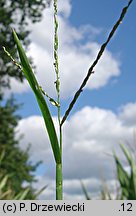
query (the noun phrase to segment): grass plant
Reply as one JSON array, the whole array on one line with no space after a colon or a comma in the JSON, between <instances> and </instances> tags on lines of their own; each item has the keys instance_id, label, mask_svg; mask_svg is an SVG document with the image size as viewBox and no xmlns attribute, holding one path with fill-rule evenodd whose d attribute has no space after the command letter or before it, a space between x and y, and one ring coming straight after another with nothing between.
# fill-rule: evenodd
<instances>
[{"instance_id":1,"label":"grass plant","mask_svg":"<svg viewBox=\"0 0 136 216\"><path fill-rule=\"evenodd\" d=\"M136 200L136 163L132 154L130 150L127 149L124 145L120 145L123 152L128 163L129 171L129 172L124 168L120 160L116 155L114 152L114 158L116 163L117 173L117 178L120 184L121 196L120 200L121 199L132 200Z\"/></svg>"},{"instance_id":2,"label":"grass plant","mask_svg":"<svg viewBox=\"0 0 136 216\"><path fill-rule=\"evenodd\" d=\"M117 190L113 192L113 194L112 195L108 187L108 186L105 181L103 182L102 187L101 194L99 199L102 200L136 200L136 161L134 160L134 156L132 150L132 149L126 147L125 145L121 144L120 146L123 153L127 162L127 170L123 164L122 166L122 160L117 156L115 152L113 153L113 157L115 161L117 176L117 180L119 184L119 188L117 185ZM85 196L86 200L90 200L91 198L83 182L81 182L81 185L83 193Z\"/></svg>"},{"instance_id":3,"label":"grass plant","mask_svg":"<svg viewBox=\"0 0 136 216\"><path fill-rule=\"evenodd\" d=\"M58 1L54 0L54 5L53 3L54 9L54 65L56 76L56 81L55 81L57 97L57 101L56 101L47 94L40 85L37 80L31 67L28 59L23 48L15 31L14 29L13 31L13 35L15 43L16 44L20 59L21 64L20 64L16 62L5 48L4 49L6 53L11 59L15 65L21 69L25 76L35 96L43 117L49 138L55 161L56 165L56 200L60 200L63 199L63 195L62 164L62 126L69 115L72 109L83 89L87 83L90 77L94 72L94 68L98 63L105 49L116 31L123 19L130 5L133 1L134 0L130 0L127 5L123 9L119 18L113 27L107 39L102 45L93 63L89 69L86 76L83 81L81 85L75 94L74 97L64 115L62 119L61 118L60 92L60 79L59 74L58 51L58 45L59 47L58 38L58 30L57 9ZM47 105L44 95L49 99L51 103L57 107L58 113L59 135L57 136L56 132L50 111Z\"/></svg>"}]
</instances>

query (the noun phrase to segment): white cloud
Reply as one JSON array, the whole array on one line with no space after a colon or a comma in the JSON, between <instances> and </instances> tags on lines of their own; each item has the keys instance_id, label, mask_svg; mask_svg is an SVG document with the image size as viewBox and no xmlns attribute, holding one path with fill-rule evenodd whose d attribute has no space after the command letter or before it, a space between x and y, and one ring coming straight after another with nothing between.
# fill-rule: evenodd
<instances>
[{"instance_id":1,"label":"white cloud","mask_svg":"<svg viewBox=\"0 0 136 216\"><path fill-rule=\"evenodd\" d=\"M69 17L69 16L71 12L71 0L64 0L66 1L62 0L59 0L58 3L58 11L63 14L64 17Z\"/></svg>"},{"instance_id":2,"label":"white cloud","mask_svg":"<svg viewBox=\"0 0 136 216\"><path fill-rule=\"evenodd\" d=\"M95 58L100 46L97 42L92 42L91 39L88 39L88 35L95 35L100 33L100 29L95 28L90 25L81 26L78 28L74 26L69 22L69 18L71 11L72 6L71 1L60 1L59 8L59 48L59 54L61 85L61 95L63 98L71 96L77 89L81 82L85 76L90 65ZM32 56L37 67L37 77L40 83L43 87L50 95L54 95L55 91L54 82L56 78L54 73L53 62L53 34L54 36L53 27L53 13L52 8L44 10L44 16L42 22L36 24L31 26L32 31L31 38L32 42L28 54ZM97 72L93 75L86 88L91 89L97 89L107 84L112 77L119 76L120 72L120 64L118 60L112 55L113 54L106 49L104 56L95 70ZM12 86L12 91L18 93L28 90L25 85L23 89L17 81L13 81ZM68 87L67 83L71 83Z\"/></svg>"},{"instance_id":3,"label":"white cloud","mask_svg":"<svg viewBox=\"0 0 136 216\"><path fill-rule=\"evenodd\" d=\"M136 103L130 103L126 105L121 107L120 112L120 117L123 123L131 126L135 126L136 124Z\"/></svg>"},{"instance_id":4,"label":"white cloud","mask_svg":"<svg viewBox=\"0 0 136 216\"><path fill-rule=\"evenodd\" d=\"M32 160L35 159L41 160L45 161L52 160L52 153L50 150L49 137L48 139L47 133L44 122L43 118L40 116L32 116L25 119L20 120L19 124L16 130L17 130L18 137L21 134L26 134L20 142L21 148L25 150L28 146L28 144L31 144L32 146L30 150L30 152ZM56 118L53 119L57 130L57 125Z\"/></svg>"},{"instance_id":5,"label":"white cloud","mask_svg":"<svg viewBox=\"0 0 136 216\"><path fill-rule=\"evenodd\" d=\"M96 193L100 187L101 179L105 179L109 181L113 180L116 176L115 171L113 157L107 156L106 152L112 154L113 148L118 154L122 153L119 147L120 140L130 140L133 135L134 127L136 126L136 122L131 125L126 122L119 117L124 114L124 110L118 114L116 114L109 110L102 109L95 107L85 107L77 112L68 120L64 126L63 141L63 159L64 163L63 167L64 181L64 192L66 199L74 195L78 198L83 198L80 186L79 180L82 179L87 185L87 186L92 193ZM21 143L21 147L26 149L26 144L30 142L32 144L31 149L31 160L43 160L44 164L47 169L44 178L49 181L49 196L53 195L54 186L55 168L54 161L47 135L44 130L44 123L41 116L32 116L21 120L17 129L20 133L24 133L24 138ZM88 186L90 178L93 186L94 187ZM56 117L55 119L54 117L55 125L57 125ZM133 117L135 117L135 112L133 112ZM70 183L72 188L70 190ZM45 195L46 197L46 190Z\"/></svg>"}]
</instances>

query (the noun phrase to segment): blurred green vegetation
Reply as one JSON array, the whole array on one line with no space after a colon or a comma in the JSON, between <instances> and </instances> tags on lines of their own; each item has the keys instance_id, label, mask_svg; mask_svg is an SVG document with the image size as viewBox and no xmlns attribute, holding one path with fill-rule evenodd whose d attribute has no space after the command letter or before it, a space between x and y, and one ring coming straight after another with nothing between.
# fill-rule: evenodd
<instances>
[{"instance_id":1,"label":"blurred green vegetation","mask_svg":"<svg viewBox=\"0 0 136 216\"><path fill-rule=\"evenodd\" d=\"M12 63L4 52L2 46L6 47L15 59L19 60L15 48L15 46L11 31L11 28L16 28L20 39L25 47L27 48L30 42L28 37L30 32L29 29L29 23L33 23L38 22L42 19L42 14L44 9L50 4L50 0L40 0L42 1L33 0L29 1L29 0L24 1L20 0L15 1L9 0L1 0L0 3L0 155L1 159L0 164L0 199L35 199L35 192L38 193L32 188L32 183L35 182L35 178L34 173L36 169L40 162L33 164L31 163L29 153L29 146L24 152L19 145L21 137L17 139L16 136L16 128L21 117L16 114L20 106L16 102L15 104L14 96L12 96L7 99L6 90L10 88L10 84L11 78L17 79L19 82L23 82L24 77L21 71ZM25 189L23 186L24 184L28 186Z\"/></svg>"},{"instance_id":2,"label":"blurred green vegetation","mask_svg":"<svg viewBox=\"0 0 136 216\"><path fill-rule=\"evenodd\" d=\"M121 159L117 156L115 152L114 153L113 155L115 162L117 174L117 180L119 184L119 186L115 192L113 193L111 193L105 181L104 184L102 186L101 194L99 198L101 200L136 200L136 163L134 157L134 155L131 148L128 147L128 148L124 145L121 144L120 146L123 153L125 157L126 161L128 165L126 171L126 167L122 165ZM91 197L85 186L82 181L81 186L86 199L90 201Z\"/></svg>"}]
</instances>

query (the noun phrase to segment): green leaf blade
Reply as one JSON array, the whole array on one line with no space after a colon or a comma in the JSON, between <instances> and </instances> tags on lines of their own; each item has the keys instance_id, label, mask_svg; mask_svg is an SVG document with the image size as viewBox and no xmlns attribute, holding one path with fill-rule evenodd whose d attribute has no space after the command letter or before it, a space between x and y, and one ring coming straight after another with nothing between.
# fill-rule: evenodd
<instances>
[{"instance_id":1,"label":"green leaf blade","mask_svg":"<svg viewBox=\"0 0 136 216\"><path fill-rule=\"evenodd\" d=\"M16 44L20 59L22 67L22 70L32 89L34 93L43 116L46 127L48 133L52 148L54 156L56 163L61 163L61 157L59 145L57 136L53 121L49 110L45 100L40 90L39 85L34 74L32 69L29 63L29 61L21 44L17 36L15 31L13 29L13 36Z\"/></svg>"},{"instance_id":2,"label":"green leaf blade","mask_svg":"<svg viewBox=\"0 0 136 216\"><path fill-rule=\"evenodd\" d=\"M116 165L117 171L117 177L119 181L121 187L122 193L122 198L127 197L128 197L129 189L129 185L130 179L128 174L124 169L119 159L115 154L114 152L114 157Z\"/></svg>"},{"instance_id":3,"label":"green leaf blade","mask_svg":"<svg viewBox=\"0 0 136 216\"><path fill-rule=\"evenodd\" d=\"M38 103L42 113L46 126L47 131L49 136L52 148L54 154L55 160L58 164L61 163L61 159L59 146L57 136L55 130L55 129L50 113L46 103L43 96L40 94L38 98L36 95L37 101ZM46 106L46 110L45 108Z\"/></svg>"}]
</instances>

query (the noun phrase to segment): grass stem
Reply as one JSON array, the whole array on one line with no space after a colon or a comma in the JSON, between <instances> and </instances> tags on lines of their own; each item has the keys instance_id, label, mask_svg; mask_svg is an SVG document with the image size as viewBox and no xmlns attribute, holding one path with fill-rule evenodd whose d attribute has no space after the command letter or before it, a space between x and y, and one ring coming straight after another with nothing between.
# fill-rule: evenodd
<instances>
[{"instance_id":1,"label":"grass stem","mask_svg":"<svg viewBox=\"0 0 136 216\"><path fill-rule=\"evenodd\" d=\"M62 180L63 182L62 175L62 163L58 164L56 164L56 200L62 200L63 198L63 189Z\"/></svg>"},{"instance_id":2,"label":"grass stem","mask_svg":"<svg viewBox=\"0 0 136 216\"><path fill-rule=\"evenodd\" d=\"M56 164L56 199L59 200L57 199L61 200L63 196L62 195L63 188L62 179L62 138L61 121L61 117L60 100L60 82L59 71L58 54L58 24L57 15L58 11L57 7L58 1L56 0L54 0L54 67L56 75L56 80L55 82L56 86L57 98L57 102L59 106L57 106L58 111L58 115L59 131L59 143L61 158L61 164Z\"/></svg>"}]
</instances>

